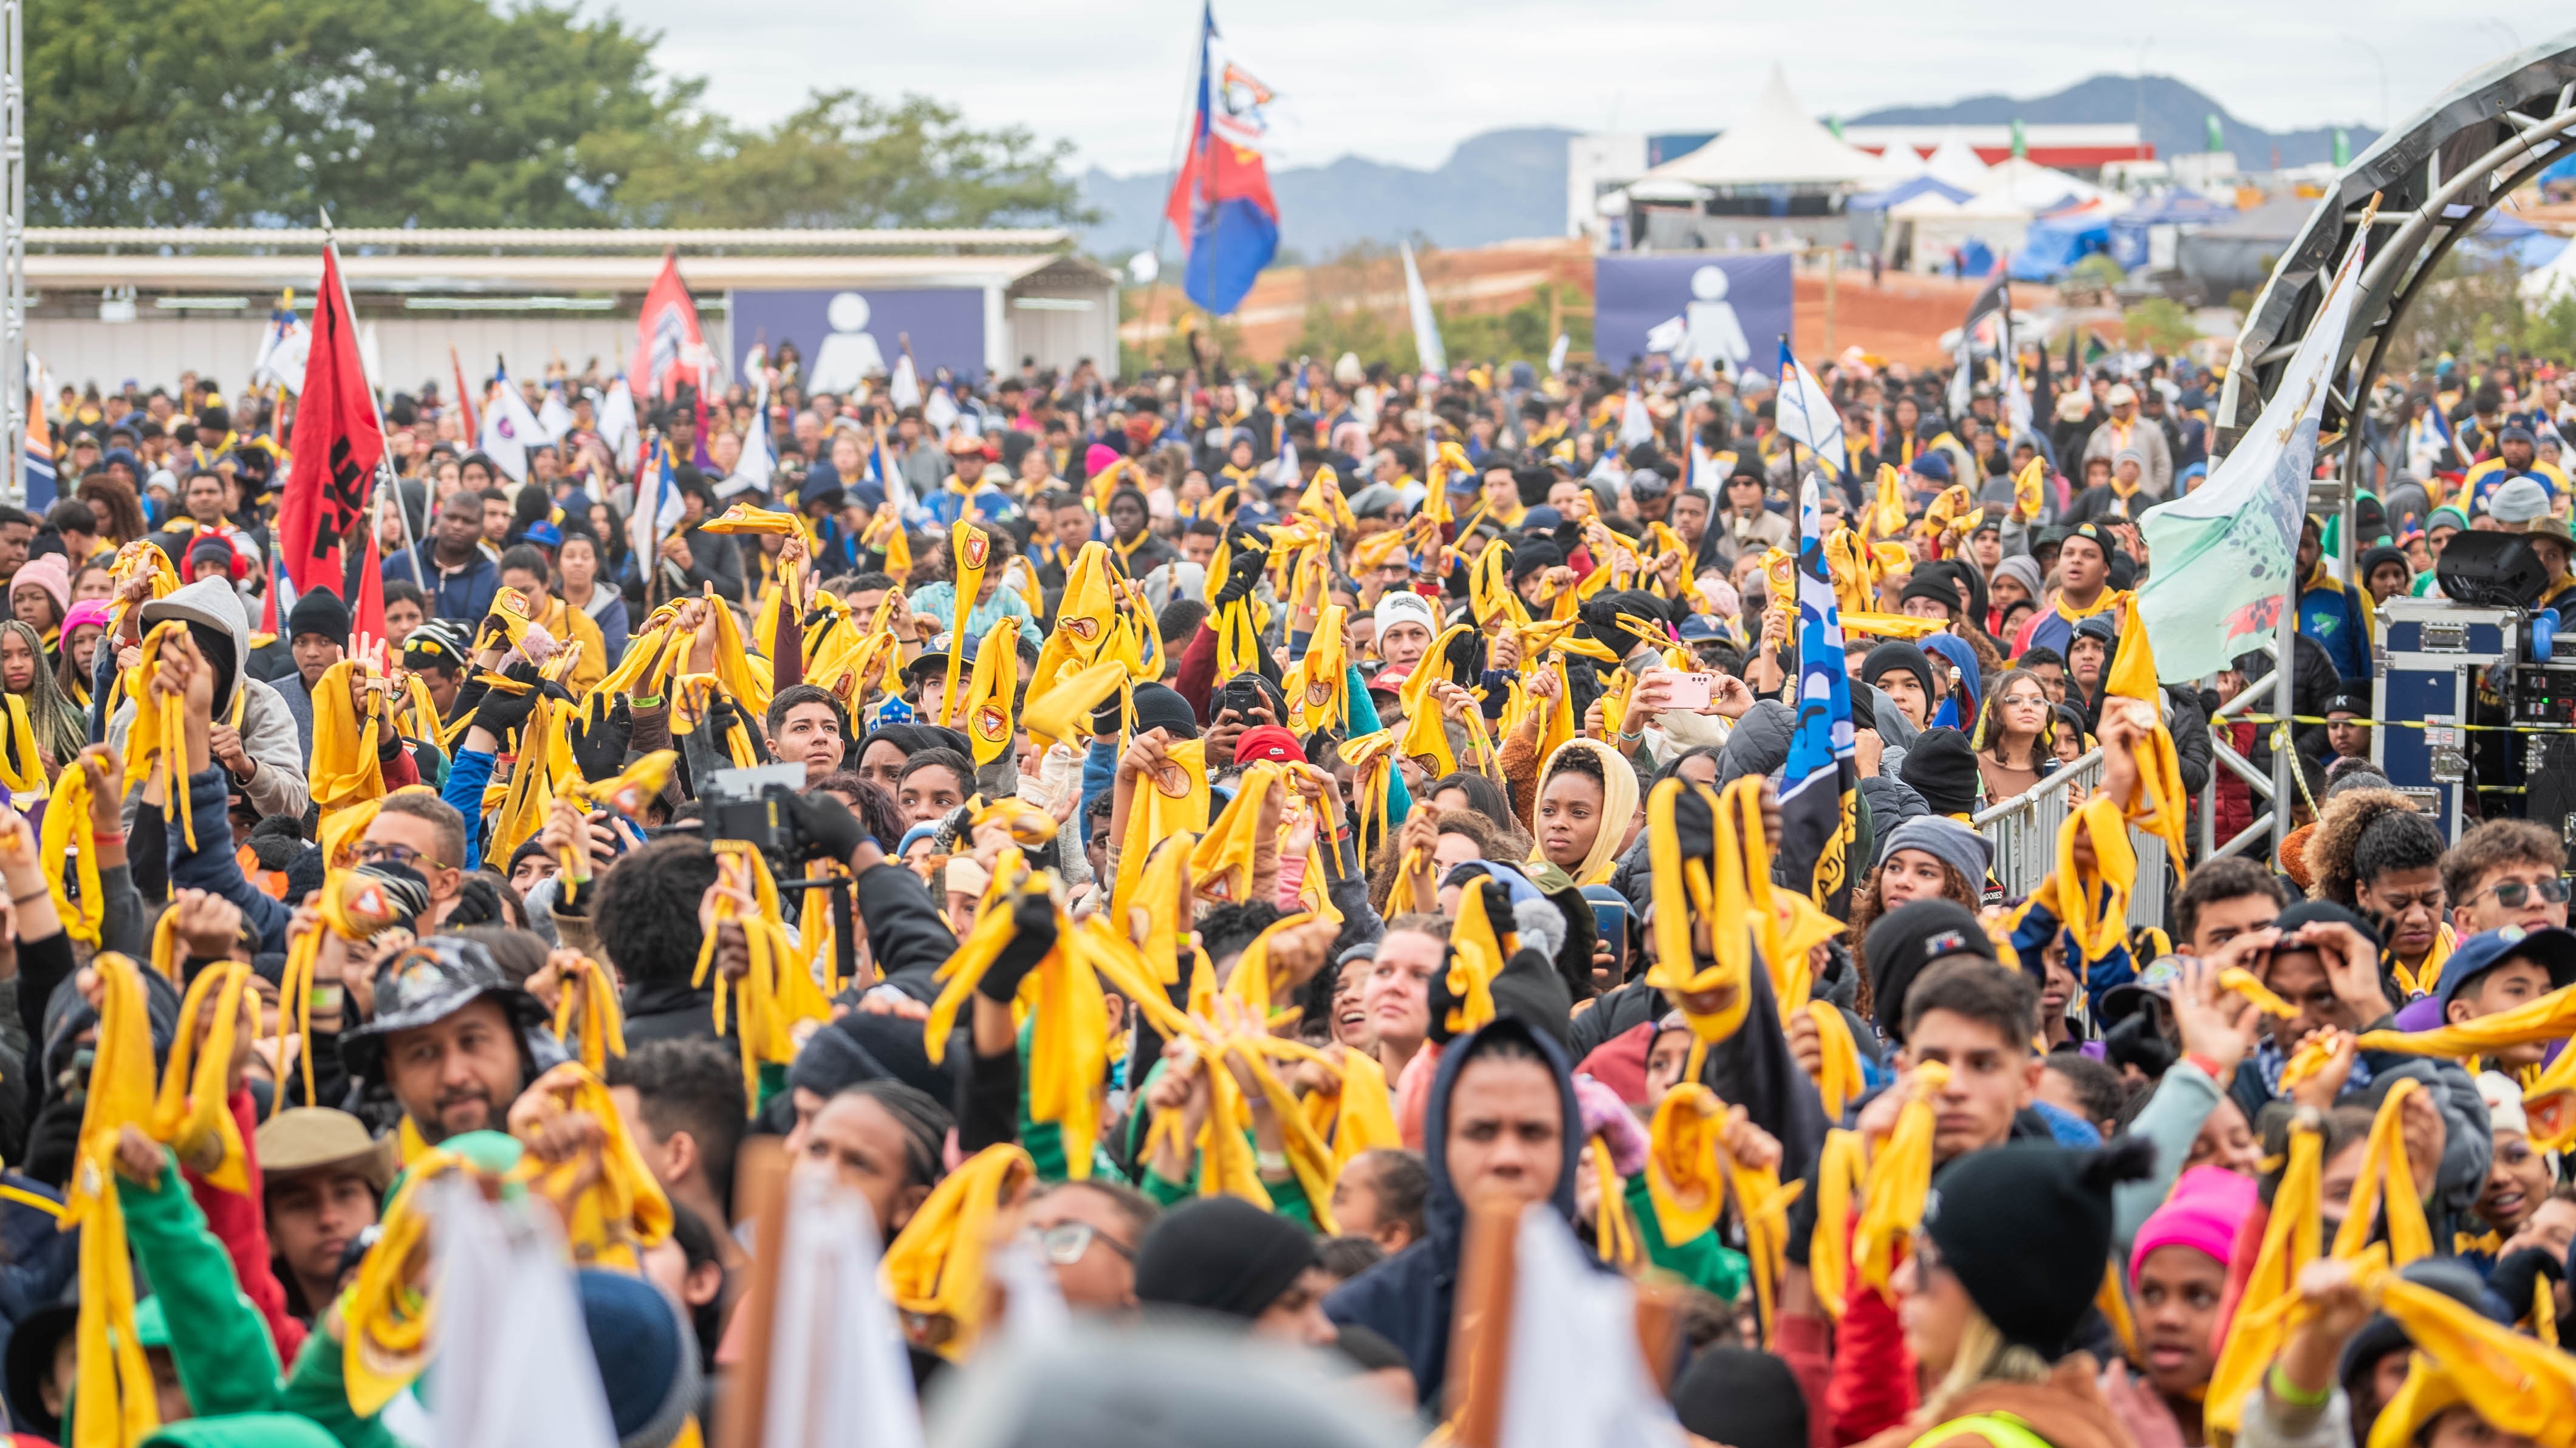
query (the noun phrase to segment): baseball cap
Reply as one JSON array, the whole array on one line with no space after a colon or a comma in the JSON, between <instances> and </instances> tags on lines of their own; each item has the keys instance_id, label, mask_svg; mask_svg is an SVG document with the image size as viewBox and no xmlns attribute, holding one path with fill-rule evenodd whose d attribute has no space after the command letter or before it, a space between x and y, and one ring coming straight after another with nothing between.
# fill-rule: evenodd
<instances>
[{"instance_id":1,"label":"baseball cap","mask_svg":"<svg viewBox=\"0 0 2576 1448\"><path fill-rule=\"evenodd\" d=\"M1262 760L1283 763L1304 763L1305 756L1294 735L1286 728L1275 725L1260 725L1245 731L1237 738L1235 760L1239 764Z\"/></svg>"},{"instance_id":2,"label":"baseball cap","mask_svg":"<svg viewBox=\"0 0 2576 1448\"><path fill-rule=\"evenodd\" d=\"M2520 926L2506 926L2477 934L2459 943L2444 962L2436 995L2445 1016L2451 1000L2475 978L2517 957L2544 969L2553 990L2576 984L2576 933L2556 926L2529 931Z\"/></svg>"}]
</instances>

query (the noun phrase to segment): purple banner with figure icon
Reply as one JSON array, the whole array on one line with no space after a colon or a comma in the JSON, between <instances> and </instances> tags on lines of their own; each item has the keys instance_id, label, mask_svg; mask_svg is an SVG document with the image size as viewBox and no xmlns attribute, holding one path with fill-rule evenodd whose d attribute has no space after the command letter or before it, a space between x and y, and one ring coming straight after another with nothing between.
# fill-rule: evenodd
<instances>
[{"instance_id":1,"label":"purple banner with figure icon","mask_svg":"<svg viewBox=\"0 0 2576 1448\"><path fill-rule=\"evenodd\" d=\"M1700 362L1717 371L1768 370L1781 337L1791 331L1795 303L1791 261L1787 255L1694 253L1677 255L1611 255L1595 259L1595 355L1604 365L1623 370L1640 358L1683 369Z\"/></svg>"},{"instance_id":2,"label":"purple banner with figure icon","mask_svg":"<svg viewBox=\"0 0 2576 1448\"><path fill-rule=\"evenodd\" d=\"M765 346L774 364L783 345L792 345L798 357L800 386L805 394L853 392L868 377L889 375L907 342L923 386L932 385L942 367L957 378L981 381L986 363L985 294L978 288L738 290L729 292L730 361L739 376L754 345Z\"/></svg>"}]
</instances>

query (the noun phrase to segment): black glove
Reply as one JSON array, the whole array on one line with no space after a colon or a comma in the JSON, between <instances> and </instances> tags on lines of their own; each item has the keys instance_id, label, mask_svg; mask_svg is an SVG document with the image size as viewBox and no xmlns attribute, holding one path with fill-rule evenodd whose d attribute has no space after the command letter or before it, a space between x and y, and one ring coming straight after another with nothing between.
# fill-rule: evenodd
<instances>
[{"instance_id":1,"label":"black glove","mask_svg":"<svg viewBox=\"0 0 2576 1448\"><path fill-rule=\"evenodd\" d=\"M1786 1259L1790 1264L1802 1267L1809 1266L1811 1245L1818 1219L1816 1169L1811 1166L1805 1190L1789 1205Z\"/></svg>"},{"instance_id":2,"label":"black glove","mask_svg":"<svg viewBox=\"0 0 2576 1448\"><path fill-rule=\"evenodd\" d=\"M473 724L490 732L496 741L506 741L510 734L524 726L539 697L538 686L541 682L536 665L522 661L511 666L504 677L529 686L523 691L493 689L486 693L474 711Z\"/></svg>"},{"instance_id":3,"label":"black glove","mask_svg":"<svg viewBox=\"0 0 2576 1448\"><path fill-rule=\"evenodd\" d=\"M621 694L605 710L584 709L569 722L569 745L583 778L596 785L620 774L632 742L633 726L629 701Z\"/></svg>"},{"instance_id":4,"label":"black glove","mask_svg":"<svg viewBox=\"0 0 2576 1448\"><path fill-rule=\"evenodd\" d=\"M1250 595L1269 564L1269 552L1254 535L1246 532L1238 534L1229 562L1228 574L1222 586L1209 602L1211 612Z\"/></svg>"},{"instance_id":5,"label":"black glove","mask_svg":"<svg viewBox=\"0 0 2576 1448\"><path fill-rule=\"evenodd\" d=\"M1428 998L1430 1039L1445 1045L1453 1036L1445 1024L1451 1011L1464 1005L1464 997L1452 992L1449 985L1450 973L1445 958L1443 968L1430 979ZM1498 937L1510 934L1514 927L1509 890L1489 874L1472 885L1483 892L1486 917L1494 926Z\"/></svg>"},{"instance_id":6,"label":"black glove","mask_svg":"<svg viewBox=\"0 0 2576 1448\"><path fill-rule=\"evenodd\" d=\"M741 709L730 697L719 694L712 698L702 727L716 754L729 766L734 757L725 741L730 730L747 728ZM752 752L756 755L766 752L756 747Z\"/></svg>"},{"instance_id":7,"label":"black glove","mask_svg":"<svg viewBox=\"0 0 2576 1448\"><path fill-rule=\"evenodd\" d=\"M873 838L855 815L834 795L819 793L787 797L786 806L806 844L803 859L827 859L847 863L862 844Z\"/></svg>"},{"instance_id":8,"label":"black glove","mask_svg":"<svg viewBox=\"0 0 2576 1448\"><path fill-rule=\"evenodd\" d=\"M1120 693L1114 690L1092 709L1093 734L1098 735L1115 735L1119 732L1123 719L1124 702Z\"/></svg>"},{"instance_id":9,"label":"black glove","mask_svg":"<svg viewBox=\"0 0 2576 1448\"><path fill-rule=\"evenodd\" d=\"M1043 890L1025 890L1018 895L1013 905L1015 937L1002 948L977 985L979 993L990 1000L1006 1005L1013 1000L1024 977L1054 949L1058 936L1055 908L1051 899Z\"/></svg>"},{"instance_id":10,"label":"black glove","mask_svg":"<svg viewBox=\"0 0 2576 1448\"><path fill-rule=\"evenodd\" d=\"M966 838L971 827L972 809L962 804L953 809L938 822L933 838L933 850L940 853L953 853L960 842Z\"/></svg>"},{"instance_id":11,"label":"black glove","mask_svg":"<svg viewBox=\"0 0 2576 1448\"><path fill-rule=\"evenodd\" d=\"M2541 1247L2522 1247L2502 1256L2489 1271L2488 1284L2502 1299L2516 1318L2529 1316L2536 1282L2544 1276L2554 1284L2565 1280L2565 1268L2557 1257Z\"/></svg>"}]
</instances>

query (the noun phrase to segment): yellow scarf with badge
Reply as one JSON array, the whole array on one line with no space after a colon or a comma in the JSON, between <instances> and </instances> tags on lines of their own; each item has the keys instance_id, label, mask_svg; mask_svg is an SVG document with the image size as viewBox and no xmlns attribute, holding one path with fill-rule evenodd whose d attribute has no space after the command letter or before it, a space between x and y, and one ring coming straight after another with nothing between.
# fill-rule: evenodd
<instances>
[{"instance_id":1,"label":"yellow scarf with badge","mask_svg":"<svg viewBox=\"0 0 2576 1448\"><path fill-rule=\"evenodd\" d=\"M976 1346L986 1326L990 1302L985 1264L1005 1209L1017 1202L1035 1180L1035 1166L1027 1153L1014 1143L990 1145L943 1178L890 1245L880 1265L881 1287L900 1313L936 1325L929 1345L950 1362L962 1360Z\"/></svg>"},{"instance_id":2,"label":"yellow scarf with badge","mask_svg":"<svg viewBox=\"0 0 2576 1448\"><path fill-rule=\"evenodd\" d=\"M1127 830L1120 844L1117 879L1112 893L1113 911L1123 912L1133 903L1148 860L1159 841L1195 835L1208 830L1210 801L1203 739L1169 741L1164 747L1164 764L1151 775L1138 777L1132 789Z\"/></svg>"},{"instance_id":3,"label":"yellow scarf with badge","mask_svg":"<svg viewBox=\"0 0 2576 1448\"><path fill-rule=\"evenodd\" d=\"M935 717L937 723L949 724L953 719L964 654L963 644L968 634L968 620L981 592L983 578L990 560L990 538L981 530L961 517L951 527L951 551L954 599L947 664L940 706Z\"/></svg>"},{"instance_id":4,"label":"yellow scarf with badge","mask_svg":"<svg viewBox=\"0 0 2576 1448\"><path fill-rule=\"evenodd\" d=\"M360 676L364 666L357 660L345 658L325 671L312 690L313 729L311 758L308 765L312 800L324 819L355 803L383 796L385 788L378 748L382 718L372 693L362 720L351 696L351 679Z\"/></svg>"},{"instance_id":5,"label":"yellow scarf with badge","mask_svg":"<svg viewBox=\"0 0 2576 1448\"><path fill-rule=\"evenodd\" d=\"M1649 985L1674 995L1696 1040L1684 1078L1696 1078L1699 1059L1707 1046L1728 1040L1742 1025L1751 1006L1754 941L1748 925L1751 913L1738 841L1723 825L1725 810L1712 790L1669 777L1656 785L1647 799L1647 829L1653 893L1652 938L1655 960L1645 977ZM1685 788L1698 791L1712 815L1711 857L1683 857L1676 824L1676 807ZM1693 936L1693 921L1705 922L1711 941L1711 961L1702 967ZM1691 998L1723 993L1716 1010L1694 1013Z\"/></svg>"}]
</instances>

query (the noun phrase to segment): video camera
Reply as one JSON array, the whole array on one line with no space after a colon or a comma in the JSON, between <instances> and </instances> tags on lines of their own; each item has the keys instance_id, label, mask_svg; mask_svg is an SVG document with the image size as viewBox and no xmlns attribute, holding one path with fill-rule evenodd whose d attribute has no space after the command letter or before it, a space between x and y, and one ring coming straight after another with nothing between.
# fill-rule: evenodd
<instances>
[{"instance_id":1,"label":"video camera","mask_svg":"<svg viewBox=\"0 0 2576 1448\"><path fill-rule=\"evenodd\" d=\"M791 875L808 854L809 841L788 802L798 796L805 782L805 767L794 762L718 770L709 775L701 795L703 810L699 833L710 844L723 840L749 843L771 860L773 875Z\"/></svg>"}]
</instances>

